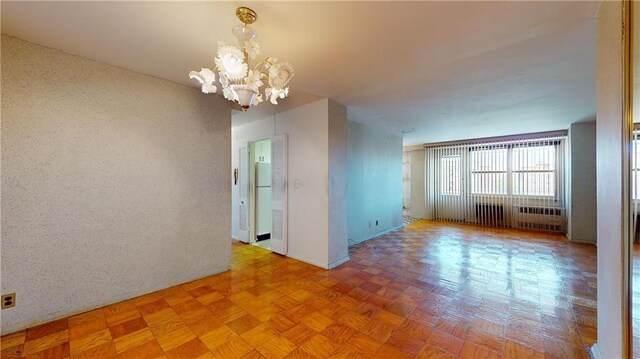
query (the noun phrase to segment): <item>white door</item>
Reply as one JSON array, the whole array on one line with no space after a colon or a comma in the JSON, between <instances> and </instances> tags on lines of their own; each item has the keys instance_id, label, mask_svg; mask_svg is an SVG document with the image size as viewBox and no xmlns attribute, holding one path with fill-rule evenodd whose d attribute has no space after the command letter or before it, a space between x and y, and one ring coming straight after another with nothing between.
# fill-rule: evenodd
<instances>
[{"instance_id":1,"label":"white door","mask_svg":"<svg viewBox=\"0 0 640 359\"><path fill-rule=\"evenodd\" d=\"M271 247L272 251L283 255L287 254L287 153L287 140L286 135L278 135L271 138L271 171L272 179L271 194L272 198L271 203L272 212Z\"/></svg>"},{"instance_id":2,"label":"white door","mask_svg":"<svg viewBox=\"0 0 640 359\"><path fill-rule=\"evenodd\" d=\"M238 183L239 199L239 240L248 244L250 238L249 213L249 157L248 146L239 148L239 179Z\"/></svg>"}]
</instances>

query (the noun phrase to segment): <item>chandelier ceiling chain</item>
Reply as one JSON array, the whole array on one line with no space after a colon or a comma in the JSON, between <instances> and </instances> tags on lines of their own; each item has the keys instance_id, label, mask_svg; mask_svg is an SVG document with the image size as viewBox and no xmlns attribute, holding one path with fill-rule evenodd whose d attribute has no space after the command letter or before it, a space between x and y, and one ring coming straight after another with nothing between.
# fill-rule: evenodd
<instances>
[{"instance_id":1,"label":"chandelier ceiling chain","mask_svg":"<svg viewBox=\"0 0 640 359\"><path fill-rule=\"evenodd\" d=\"M273 104L277 104L277 100L287 97L289 92L288 84L295 74L291 63L280 61L274 57L270 57L258 62L251 67L251 60L255 60L261 53L260 44L257 40L257 32L248 26L257 20L257 14L251 9L244 7L238 7L235 14L243 24L233 27L232 32L239 42L239 47L228 45L220 40L213 68L203 68L199 71L190 71L189 77L198 81L204 93L216 93L218 89L215 83L217 70L223 96L227 99L238 103L245 111L249 108L258 104L263 101L263 96L259 89L265 85L264 95Z\"/></svg>"}]
</instances>

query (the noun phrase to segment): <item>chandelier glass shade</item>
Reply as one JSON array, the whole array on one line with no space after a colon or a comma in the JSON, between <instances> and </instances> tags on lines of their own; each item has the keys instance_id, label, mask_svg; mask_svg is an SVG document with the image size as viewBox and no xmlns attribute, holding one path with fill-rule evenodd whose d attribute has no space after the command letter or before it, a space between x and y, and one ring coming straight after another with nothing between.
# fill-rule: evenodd
<instances>
[{"instance_id":1,"label":"chandelier glass shade","mask_svg":"<svg viewBox=\"0 0 640 359\"><path fill-rule=\"evenodd\" d=\"M266 99L276 105L278 100L287 97L289 92L288 84L294 76L294 70L290 63L281 61L274 57L268 57L261 61L255 62L261 53L260 44L257 40L257 32L248 25L256 21L257 15L254 11L245 7L241 7L236 10L236 14L243 24L233 27L232 32L238 41L238 47L219 41L213 68L203 68L199 71L190 71L189 77L199 82L204 93L216 93L220 84L223 96L227 99L238 103L245 111ZM218 83L216 83L216 71L217 73Z\"/></svg>"}]
</instances>

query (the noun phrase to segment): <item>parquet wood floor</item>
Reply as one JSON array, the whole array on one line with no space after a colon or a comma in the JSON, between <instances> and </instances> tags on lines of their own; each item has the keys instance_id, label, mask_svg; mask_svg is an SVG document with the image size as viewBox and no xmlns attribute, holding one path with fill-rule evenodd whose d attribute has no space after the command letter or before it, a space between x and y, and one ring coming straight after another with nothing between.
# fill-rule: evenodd
<instances>
[{"instance_id":1,"label":"parquet wood floor","mask_svg":"<svg viewBox=\"0 0 640 359\"><path fill-rule=\"evenodd\" d=\"M326 271L295 260L279 256L255 246L234 243L232 270L1 337L2 358L24 357L33 358L322 358L588 358L586 348L596 339L596 252L594 246L573 244L558 236L422 221L411 224L404 230L394 232L350 248L351 261L333 270Z\"/></svg>"}]
</instances>

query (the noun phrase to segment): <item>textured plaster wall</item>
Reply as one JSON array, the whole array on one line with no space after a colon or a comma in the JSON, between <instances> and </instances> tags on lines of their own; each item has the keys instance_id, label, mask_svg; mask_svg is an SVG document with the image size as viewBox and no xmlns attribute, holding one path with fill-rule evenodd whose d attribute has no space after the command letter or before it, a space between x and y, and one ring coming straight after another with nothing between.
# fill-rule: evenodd
<instances>
[{"instance_id":1,"label":"textured plaster wall","mask_svg":"<svg viewBox=\"0 0 640 359\"><path fill-rule=\"evenodd\" d=\"M596 122L597 204L597 293L598 333L596 354L603 358L624 358L623 307L625 300L623 290L624 267L623 262L623 201L625 194L621 186L623 182L623 136L624 132L623 119L623 34L622 1L603 1L600 6L597 18L597 111Z\"/></svg>"},{"instance_id":2,"label":"textured plaster wall","mask_svg":"<svg viewBox=\"0 0 640 359\"><path fill-rule=\"evenodd\" d=\"M402 218L402 172L403 150L401 137L389 134L372 128L354 121L348 121L348 145L347 188L348 228L349 244L355 244L367 240L389 231L399 228L403 225ZM414 204L412 196L411 205L412 209Z\"/></svg>"},{"instance_id":3,"label":"textured plaster wall","mask_svg":"<svg viewBox=\"0 0 640 359\"><path fill-rule=\"evenodd\" d=\"M220 96L206 96L191 88L106 65L2 35L1 206L1 292L17 292L17 307L2 311L2 332L7 333L38 323L107 304L229 269L230 263L230 107Z\"/></svg>"}]
</instances>

